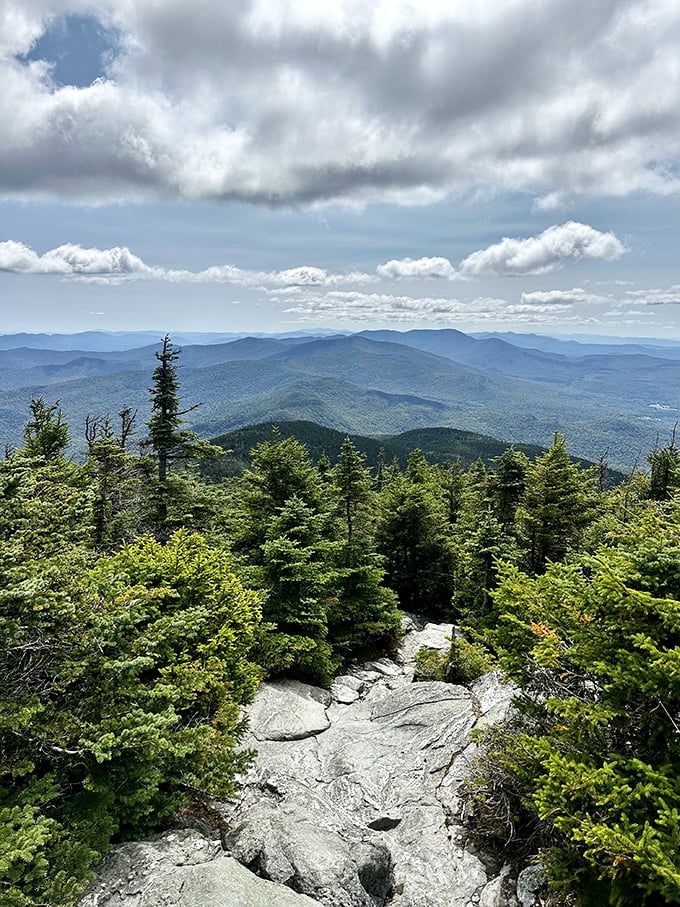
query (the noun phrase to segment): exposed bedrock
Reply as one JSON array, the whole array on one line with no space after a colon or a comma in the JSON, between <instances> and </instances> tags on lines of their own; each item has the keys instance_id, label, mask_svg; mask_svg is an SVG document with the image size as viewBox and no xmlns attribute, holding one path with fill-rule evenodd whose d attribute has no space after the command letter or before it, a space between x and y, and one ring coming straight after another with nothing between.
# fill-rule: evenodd
<instances>
[{"instance_id":1,"label":"exposed bedrock","mask_svg":"<svg viewBox=\"0 0 680 907\"><path fill-rule=\"evenodd\" d=\"M116 848L81 907L193 907L200 904L230 907L289 906L313 902L335 907L520 907L507 869L492 877L482 861L464 846L462 830L456 822L457 793L476 748L470 737L474 728L502 718L510 707L513 691L495 674L486 675L469 688L440 682L412 682L415 653L421 646L444 650L454 629L449 625L421 624L407 617L407 633L397 660L383 659L356 667L334 681L330 692L293 681L264 684L249 709L250 730L242 745L257 750L257 757L244 781L238 803L216 805L224 820L226 852L191 830L178 833L195 858L183 862L175 845L174 856L159 854L158 847L167 846L167 835L151 843Z\"/></svg>"}]
</instances>

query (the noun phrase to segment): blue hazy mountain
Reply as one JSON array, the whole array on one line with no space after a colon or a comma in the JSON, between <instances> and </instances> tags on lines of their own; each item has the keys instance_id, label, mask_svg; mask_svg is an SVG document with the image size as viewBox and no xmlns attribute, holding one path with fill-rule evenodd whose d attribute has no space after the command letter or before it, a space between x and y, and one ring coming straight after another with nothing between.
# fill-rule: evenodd
<instances>
[{"instance_id":1,"label":"blue hazy mountain","mask_svg":"<svg viewBox=\"0 0 680 907\"><path fill-rule=\"evenodd\" d=\"M451 330L432 331L369 331L353 335L243 337L220 342L216 335L206 335L213 343L183 344L179 374L183 401L203 404L190 414L192 427L208 437L246 425L269 421L309 420L340 431L366 435L391 434L437 426L459 429L518 443L549 445L552 432L559 429L568 437L574 454L596 460L609 448L611 462L629 466L641 453L644 458L658 438L667 439L677 418L680 395L680 362L631 350L623 354L614 346L604 353L577 356L515 345L502 337L475 337ZM100 351L16 347L0 351L0 441L19 444L31 397L42 396L49 402L58 399L71 428L75 451L84 450L83 428L86 415L116 414L124 404L137 409L140 437L149 414L148 392L157 344Z\"/></svg>"}]
</instances>

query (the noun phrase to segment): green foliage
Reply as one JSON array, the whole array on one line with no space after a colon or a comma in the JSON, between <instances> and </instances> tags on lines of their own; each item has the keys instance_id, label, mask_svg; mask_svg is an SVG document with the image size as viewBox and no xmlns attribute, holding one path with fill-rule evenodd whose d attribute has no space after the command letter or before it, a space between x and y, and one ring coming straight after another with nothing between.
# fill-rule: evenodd
<instances>
[{"instance_id":1,"label":"green foliage","mask_svg":"<svg viewBox=\"0 0 680 907\"><path fill-rule=\"evenodd\" d=\"M530 464L528 457L521 451L510 448L494 460L495 471L490 479L490 483L496 517L503 527L513 526L515 520L517 509L523 500L527 485L527 481Z\"/></svg>"},{"instance_id":2,"label":"green foliage","mask_svg":"<svg viewBox=\"0 0 680 907\"><path fill-rule=\"evenodd\" d=\"M652 500L661 501L666 501L670 499L673 493L680 486L680 452L675 444L674 433L671 441L663 448L655 448L647 459L650 466L650 475L649 496Z\"/></svg>"},{"instance_id":3,"label":"green foliage","mask_svg":"<svg viewBox=\"0 0 680 907\"><path fill-rule=\"evenodd\" d=\"M179 400L179 383L176 363L181 351L174 347L168 335L162 339L162 350L154 354L159 363L152 375L153 386L150 390L152 414L148 422L149 434L148 445L156 466L156 481L152 484L150 496L153 513L154 530L158 539L165 540L172 530L184 524L182 519L171 519L170 505L183 495L181 477L175 476L172 482L168 471L173 461L219 456L223 450L208 442L199 440L195 433L182 428L183 417L197 408L200 403L181 410Z\"/></svg>"},{"instance_id":4,"label":"green foliage","mask_svg":"<svg viewBox=\"0 0 680 907\"><path fill-rule=\"evenodd\" d=\"M24 430L24 451L27 456L39 458L43 460L50 460L60 457L68 445L69 441L68 427L63 420L63 416L59 406L59 401L49 406L45 404L44 399L40 397L30 401L31 418L27 423Z\"/></svg>"},{"instance_id":5,"label":"green foliage","mask_svg":"<svg viewBox=\"0 0 680 907\"><path fill-rule=\"evenodd\" d=\"M415 680L435 680L458 684L468 684L494 668L494 660L487 648L479 642L472 642L457 636L452 641L449 651L443 655L434 649L422 648L416 654Z\"/></svg>"},{"instance_id":6,"label":"green foliage","mask_svg":"<svg viewBox=\"0 0 680 907\"><path fill-rule=\"evenodd\" d=\"M479 642L472 642L464 638L459 637L452 640L451 646L444 663L444 679L451 683L467 684L494 669L494 660L487 648Z\"/></svg>"},{"instance_id":7,"label":"green foliage","mask_svg":"<svg viewBox=\"0 0 680 907\"><path fill-rule=\"evenodd\" d=\"M94 561L92 553L80 544L78 528L70 523L80 497L70 464L51 462L27 474L19 456L3 465L8 507L4 507L0 548L0 866L3 904L70 906L90 868L112 839L145 834L170 817L189 797L210 793L228 797L234 790L234 773L243 767L245 756L235 756L234 745L241 728L238 705L251 697L261 673L248 656L260 636L260 599L240 586L224 553L209 549L199 536L179 532L164 548L148 537L124 548L117 556ZM52 532L42 532L45 511L49 513Z\"/></svg>"},{"instance_id":8,"label":"green foliage","mask_svg":"<svg viewBox=\"0 0 680 907\"><path fill-rule=\"evenodd\" d=\"M263 638L261 658L270 673L291 671L309 679L328 683L339 662L334 656L328 638L328 609L333 592L338 545L330 503L324 483L311 461L304 446L291 438L262 443L253 453L252 468L245 473L240 485L234 523L234 548L241 558L250 581L265 592L264 616L274 625L274 634Z\"/></svg>"},{"instance_id":9,"label":"green foliage","mask_svg":"<svg viewBox=\"0 0 680 907\"><path fill-rule=\"evenodd\" d=\"M505 671L524 686L528 722L503 757L520 806L540 821L549 844L549 866L554 886L563 893L576 888L583 904L641 905L674 904L680 900L680 872L676 863L680 836L680 746L678 728L680 713L680 519L649 511L628 527L615 548L602 548L595 557L583 556L578 563L550 566L544 575L533 579L509 567L496 594L497 626L486 633Z\"/></svg>"},{"instance_id":10,"label":"green foliage","mask_svg":"<svg viewBox=\"0 0 680 907\"><path fill-rule=\"evenodd\" d=\"M520 540L526 552L526 560L529 570L534 573L543 573L549 561L558 561L564 558L569 548L578 544L585 529L595 516L596 498L595 491L597 480L594 470L582 470L572 462L567 452L567 443L559 433L555 433L550 450L528 467L526 489L523 502L518 511Z\"/></svg>"},{"instance_id":11,"label":"green foliage","mask_svg":"<svg viewBox=\"0 0 680 907\"><path fill-rule=\"evenodd\" d=\"M406 474L398 477L386 487L382 494L376 527L377 549L384 559L387 585L397 594L401 609L419 612L447 615L451 613L453 589L453 554L446 509L441 488L422 454L416 450L410 457Z\"/></svg>"},{"instance_id":12,"label":"green foliage","mask_svg":"<svg viewBox=\"0 0 680 907\"><path fill-rule=\"evenodd\" d=\"M443 681L445 669L445 657L440 654L437 650L429 648L421 648L416 653L415 660L414 681Z\"/></svg>"},{"instance_id":13,"label":"green foliage","mask_svg":"<svg viewBox=\"0 0 680 907\"><path fill-rule=\"evenodd\" d=\"M119 436L114 433L109 417L99 418L88 418L86 422L86 438L88 442L88 454L87 467L94 484L93 519L93 537L95 545L104 548L110 548L129 540L142 530L145 506L144 495L144 463L137 457L132 457L127 453L126 444L134 428L134 415L127 407L119 412L121 419L121 432Z\"/></svg>"},{"instance_id":14,"label":"green foliage","mask_svg":"<svg viewBox=\"0 0 680 907\"><path fill-rule=\"evenodd\" d=\"M266 593L264 615L276 629L263 639L262 660L271 673L292 672L306 679L328 683L342 660L362 649L375 646L383 650L393 647L400 632L400 619L393 594L382 585L382 574L368 522L368 508L373 499L369 477L362 458L347 438L339 464L322 479L303 445L293 439L285 438L261 444L253 452L251 469L245 472L239 487L233 534L235 552L240 556L249 580Z\"/></svg>"},{"instance_id":15,"label":"green foliage","mask_svg":"<svg viewBox=\"0 0 680 907\"><path fill-rule=\"evenodd\" d=\"M329 609L329 634L335 650L345 658L362 650L377 649L384 652L394 650L401 633L401 618L395 594L383 585L384 575L373 537L372 512L375 506L375 495L371 488L370 475L364 464L365 457L358 452L350 438L346 438L343 443L337 465L332 472L333 482L332 491L339 513L341 528L336 586L337 594Z\"/></svg>"},{"instance_id":16,"label":"green foliage","mask_svg":"<svg viewBox=\"0 0 680 907\"><path fill-rule=\"evenodd\" d=\"M516 545L490 510L487 509L478 514L476 520L465 527L466 531L456 533L456 549L454 604L458 613L468 623L475 625L484 624L492 608L492 593L497 583L499 560L514 560L517 556Z\"/></svg>"}]
</instances>

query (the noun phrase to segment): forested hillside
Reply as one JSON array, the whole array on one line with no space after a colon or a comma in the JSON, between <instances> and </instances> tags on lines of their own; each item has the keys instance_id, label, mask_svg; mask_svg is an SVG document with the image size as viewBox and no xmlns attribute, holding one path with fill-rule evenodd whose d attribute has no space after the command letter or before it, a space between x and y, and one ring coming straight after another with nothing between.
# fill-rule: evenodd
<instances>
[{"instance_id":1,"label":"forested hillside","mask_svg":"<svg viewBox=\"0 0 680 907\"><path fill-rule=\"evenodd\" d=\"M450 330L405 332L387 331L325 337L247 337L185 346L182 359L182 382L188 396L204 404L187 418L190 427L207 437L267 421L309 421L350 434L393 434L439 426L500 438L507 442L547 447L555 429L569 438L573 454L596 461L607 451L612 465L629 470L659 440L665 444L677 419L680 390L680 367L673 347L585 346L575 352L569 344L553 341L549 350L531 349L498 337L477 338ZM75 350L17 347L0 350L0 431L8 443L20 444L27 403L33 397L58 400L71 429L73 450L84 457L86 446L83 427L96 399L99 411L114 413L124 404L138 410L142 422L148 418L148 360L156 346L147 344L133 349Z\"/></svg>"},{"instance_id":2,"label":"forested hillside","mask_svg":"<svg viewBox=\"0 0 680 907\"><path fill-rule=\"evenodd\" d=\"M180 809L205 815L212 797L228 797L249 756L235 749L243 729L239 707L251 699L261 678L287 676L325 685L350 660L394 651L401 633L401 609L452 619L463 629L445 659L424 651L420 675L464 683L497 664L523 687L513 722L491 728L479 742L481 755L462 808L476 845L525 861L540 850L550 870L552 904L670 905L680 902L680 743L680 512L673 497L680 483L680 452L673 441L649 451L644 468L614 487L602 467L582 467L570 458L566 438L555 432L549 449L532 459L509 447L489 461L433 463L414 445L404 466L384 456L371 465L349 437L334 456L313 457L301 441L275 433L255 447L243 475L217 480L203 477L198 467L225 452L186 428L201 410L181 379L179 352L166 336L141 384L151 390L146 424L110 384L107 405L119 417L91 414L86 425L87 458L80 464L67 458L70 426L55 398L34 397L25 416L21 442L0 463L0 879L3 903L16 907L71 906L102 853L115 841L138 838L168 824ZM299 358L319 364L319 350L299 344ZM385 344L383 362L401 362L400 352Z\"/></svg>"}]
</instances>

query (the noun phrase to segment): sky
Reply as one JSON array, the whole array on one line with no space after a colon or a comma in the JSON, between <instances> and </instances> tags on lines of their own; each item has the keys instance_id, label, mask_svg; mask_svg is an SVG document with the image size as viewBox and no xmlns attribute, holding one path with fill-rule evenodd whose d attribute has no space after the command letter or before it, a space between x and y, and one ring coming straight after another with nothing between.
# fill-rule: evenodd
<instances>
[{"instance_id":1,"label":"sky","mask_svg":"<svg viewBox=\"0 0 680 907\"><path fill-rule=\"evenodd\" d=\"M288 0L0 0L0 333L129 330L251 332L428 328L680 338L680 5L676 0Z\"/></svg>"}]
</instances>

